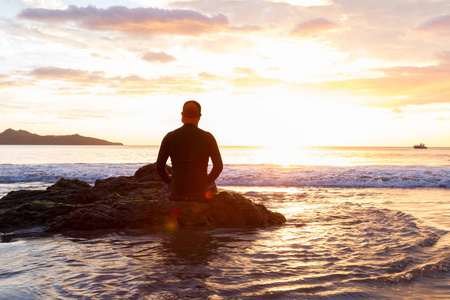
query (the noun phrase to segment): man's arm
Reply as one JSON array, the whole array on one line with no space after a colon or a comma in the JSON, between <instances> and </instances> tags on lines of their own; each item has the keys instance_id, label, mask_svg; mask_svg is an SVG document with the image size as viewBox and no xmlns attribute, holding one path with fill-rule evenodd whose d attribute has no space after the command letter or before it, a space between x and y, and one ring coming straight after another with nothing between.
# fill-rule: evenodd
<instances>
[{"instance_id":1,"label":"man's arm","mask_svg":"<svg viewBox=\"0 0 450 300\"><path fill-rule=\"evenodd\" d=\"M210 155L213 166L212 170L211 171L208 175L208 184L209 184L215 181L218 177L223 169L223 164L220 152L216 141L214 137L211 134L211 143L210 147L211 147Z\"/></svg>"},{"instance_id":2,"label":"man's arm","mask_svg":"<svg viewBox=\"0 0 450 300\"><path fill-rule=\"evenodd\" d=\"M159 175L166 184L170 183L171 179L166 169L166 163L168 159L169 155L168 149L167 134L166 136L163 140L160 147L156 164L156 168Z\"/></svg>"}]
</instances>

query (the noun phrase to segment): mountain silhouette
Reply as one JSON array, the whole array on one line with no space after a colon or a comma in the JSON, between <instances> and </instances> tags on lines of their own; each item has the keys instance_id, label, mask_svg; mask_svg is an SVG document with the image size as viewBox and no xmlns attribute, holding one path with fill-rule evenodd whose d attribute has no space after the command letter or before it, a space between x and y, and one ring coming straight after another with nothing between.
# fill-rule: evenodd
<instances>
[{"instance_id":1,"label":"mountain silhouette","mask_svg":"<svg viewBox=\"0 0 450 300\"><path fill-rule=\"evenodd\" d=\"M0 145L112 145L123 146L123 144L121 143L110 142L105 140L89 137L85 137L78 134L70 135L60 135L62 136L50 135L43 136L34 134L24 130L14 130L10 128L6 130L0 134Z\"/></svg>"}]
</instances>

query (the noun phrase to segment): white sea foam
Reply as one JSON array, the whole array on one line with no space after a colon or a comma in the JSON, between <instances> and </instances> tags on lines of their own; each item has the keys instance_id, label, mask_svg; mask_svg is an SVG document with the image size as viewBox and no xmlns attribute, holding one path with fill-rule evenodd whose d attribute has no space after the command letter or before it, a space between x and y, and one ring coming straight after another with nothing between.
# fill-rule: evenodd
<instances>
[{"instance_id":1,"label":"white sea foam","mask_svg":"<svg viewBox=\"0 0 450 300\"><path fill-rule=\"evenodd\" d=\"M363 187L386 188L414 188L418 187L437 188L450 188L450 167L444 166L439 167L427 166L365 166L347 167L325 166L307 166L285 167L270 165L225 165L224 169L217 181L218 185L227 186L276 186L297 187L306 186L329 187ZM53 183L62 178L83 180L89 183L94 183L96 179L121 176L131 176L142 164L129 163L131 164L56 164L22 165L6 164L0 165L0 183L6 184L30 182L42 182Z\"/></svg>"},{"instance_id":2,"label":"white sea foam","mask_svg":"<svg viewBox=\"0 0 450 300\"><path fill-rule=\"evenodd\" d=\"M387 188L413 188L417 187L440 188L450 187L450 167L401 166L368 166L346 167L314 166L308 166L290 167L286 168L266 165L252 166L226 166L224 171L218 181L220 185L241 186L275 186L298 187L304 186L343 187L364 187Z\"/></svg>"},{"instance_id":3,"label":"white sea foam","mask_svg":"<svg viewBox=\"0 0 450 300\"><path fill-rule=\"evenodd\" d=\"M40 182L44 182L51 183L55 182L61 178L72 179L78 179L83 180L89 183L93 183L97 179L101 179L110 177L125 176L130 176L134 174L137 169L144 164L43 164L35 165L29 164L23 165L5 164L0 166L0 183Z\"/></svg>"}]
</instances>

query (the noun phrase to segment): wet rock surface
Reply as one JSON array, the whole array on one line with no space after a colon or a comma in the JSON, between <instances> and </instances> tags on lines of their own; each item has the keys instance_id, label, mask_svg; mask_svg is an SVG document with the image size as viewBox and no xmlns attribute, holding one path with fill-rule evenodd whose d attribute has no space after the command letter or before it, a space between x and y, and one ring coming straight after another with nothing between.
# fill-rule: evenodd
<instances>
[{"instance_id":1,"label":"wet rock surface","mask_svg":"<svg viewBox=\"0 0 450 300\"><path fill-rule=\"evenodd\" d=\"M93 186L79 180L70 180L62 178L56 183L45 190L15 191L9 193L0 200L0 231L5 232L36 226L44 226L47 232L62 232L76 230L91 230L159 227L171 230L182 227L216 228L221 227L235 227L246 228L265 227L282 224L287 221L282 214L268 210L264 205L255 203L241 195L236 193L222 192L216 195L206 203L200 202L176 202L168 200L163 191L163 185L156 171L154 164L149 164L137 170L134 176L123 176L97 180Z\"/></svg>"}]
</instances>

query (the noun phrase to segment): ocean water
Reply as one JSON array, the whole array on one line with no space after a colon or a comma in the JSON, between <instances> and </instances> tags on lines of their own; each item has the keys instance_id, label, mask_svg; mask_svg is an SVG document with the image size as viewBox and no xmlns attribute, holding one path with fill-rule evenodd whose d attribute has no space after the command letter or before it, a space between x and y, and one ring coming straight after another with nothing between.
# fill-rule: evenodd
<instances>
[{"instance_id":1,"label":"ocean water","mask_svg":"<svg viewBox=\"0 0 450 300\"><path fill-rule=\"evenodd\" d=\"M217 182L221 190L236 191L285 215L288 221L284 226L262 229L181 230L172 232L130 231L45 235L39 227L16 232L17 237L8 243L0 243L0 299L362 299L450 299L450 148L430 148L426 150L415 150L411 148L307 148L221 147L225 167ZM91 183L100 178L133 174L140 167L156 160L158 146L0 146L0 198L13 189L43 189L62 178L77 178Z\"/></svg>"}]
</instances>

